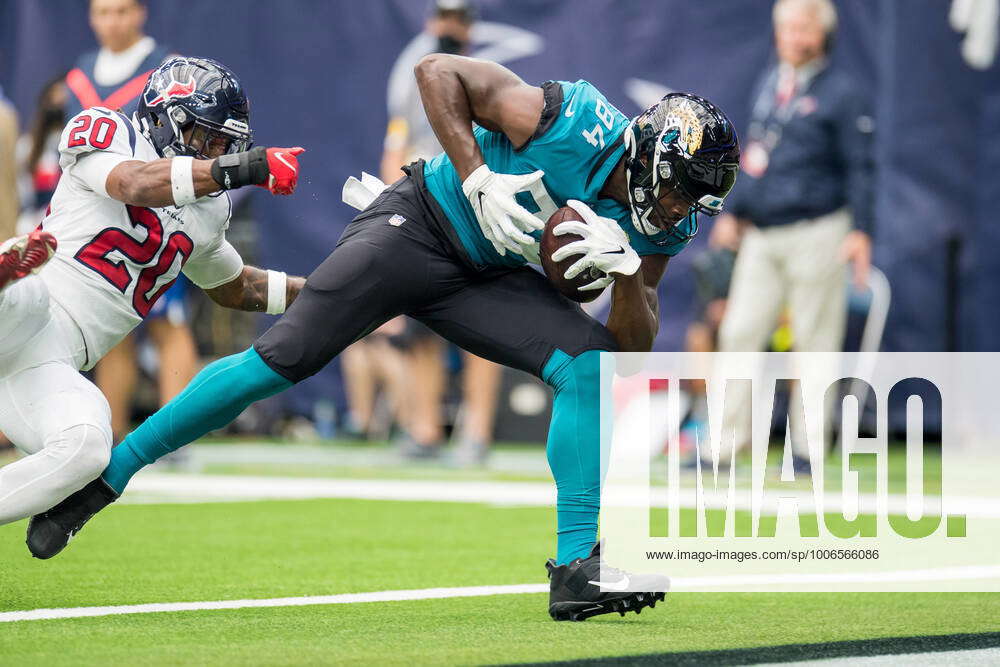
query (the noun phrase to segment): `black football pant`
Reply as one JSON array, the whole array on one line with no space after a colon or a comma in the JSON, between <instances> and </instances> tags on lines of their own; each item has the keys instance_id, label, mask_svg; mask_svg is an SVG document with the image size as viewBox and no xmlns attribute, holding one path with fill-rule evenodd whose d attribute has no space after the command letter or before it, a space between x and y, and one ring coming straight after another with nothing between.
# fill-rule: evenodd
<instances>
[{"instance_id":1,"label":"black football pant","mask_svg":"<svg viewBox=\"0 0 1000 667\"><path fill-rule=\"evenodd\" d=\"M543 275L527 267L478 271L469 266L452 241L432 219L410 177L402 179L384 193L348 226L334 251L308 276L307 284L283 316L253 346L272 369L292 382L299 382L319 371L346 347L395 316L405 314L418 319L446 339L479 356L538 376L554 351L559 349L572 358L589 349L615 350L615 342L607 328L584 313L579 305L561 296Z\"/></svg>"},{"instance_id":2,"label":"black football pant","mask_svg":"<svg viewBox=\"0 0 1000 667\"><path fill-rule=\"evenodd\" d=\"M598 350L616 350L615 339L603 325L586 315L578 305L562 296L543 275L527 267L484 271L473 268L427 205L427 195L407 177L387 190L349 226L332 254L309 276L305 287L282 318L253 345L268 367L294 383L316 373L348 345L397 315L406 314L418 319L446 339L479 356L539 376L555 390L546 454L557 484L558 564L587 556L596 539L600 497L600 379Z\"/></svg>"}]
</instances>

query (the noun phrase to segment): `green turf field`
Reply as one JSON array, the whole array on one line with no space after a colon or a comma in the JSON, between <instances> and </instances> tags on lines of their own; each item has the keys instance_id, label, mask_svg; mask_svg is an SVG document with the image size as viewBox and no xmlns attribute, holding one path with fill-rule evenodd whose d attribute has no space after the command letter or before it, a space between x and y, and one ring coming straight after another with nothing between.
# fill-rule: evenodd
<instances>
[{"instance_id":1,"label":"green turf field","mask_svg":"<svg viewBox=\"0 0 1000 667\"><path fill-rule=\"evenodd\" d=\"M681 662L734 664L840 654L887 653L1000 645L1000 596L981 594L731 594L672 593L664 604L639 616L606 616L575 624L552 622L547 616L545 594L213 611L196 611L0 623L0 665L158 664L489 664L649 655ZM114 505L101 515L58 557L47 563L30 559L23 543L25 522L0 527L0 611L63 607L300 596L437 587L545 583L543 562L552 552L554 512L547 508L502 508L476 504L337 500L311 500L170 505Z\"/></svg>"}]
</instances>

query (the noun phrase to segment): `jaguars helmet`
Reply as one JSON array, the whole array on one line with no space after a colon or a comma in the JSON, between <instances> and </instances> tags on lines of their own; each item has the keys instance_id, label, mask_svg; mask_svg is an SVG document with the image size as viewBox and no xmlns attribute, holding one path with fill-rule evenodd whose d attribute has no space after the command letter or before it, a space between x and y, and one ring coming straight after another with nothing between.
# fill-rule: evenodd
<instances>
[{"instance_id":1,"label":"jaguars helmet","mask_svg":"<svg viewBox=\"0 0 1000 667\"><path fill-rule=\"evenodd\" d=\"M668 245L688 240L697 233L697 214L717 215L722 209L724 199L735 183L739 162L739 141L733 125L720 109L706 99L687 93L671 93L631 121L624 134L624 144L626 149L625 168L631 215L634 227L658 245ZM658 200L667 192L662 188L671 188L691 203L686 225L682 220L665 233L649 219L655 211L660 220L669 220L669 215Z\"/></svg>"},{"instance_id":2,"label":"jaguars helmet","mask_svg":"<svg viewBox=\"0 0 1000 667\"><path fill-rule=\"evenodd\" d=\"M249 150L252 142L252 132L249 125L249 103L243 88L232 71L217 61L205 58L176 57L167 61L152 72L140 97L135 115L143 135L151 142L158 154L164 157L187 156L203 159Z\"/></svg>"}]
</instances>

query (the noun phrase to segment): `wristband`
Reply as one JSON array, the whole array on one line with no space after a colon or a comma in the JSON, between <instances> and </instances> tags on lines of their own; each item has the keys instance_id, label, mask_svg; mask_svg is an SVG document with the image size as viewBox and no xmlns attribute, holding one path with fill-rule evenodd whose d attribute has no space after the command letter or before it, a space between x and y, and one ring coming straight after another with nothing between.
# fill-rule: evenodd
<instances>
[{"instance_id":1,"label":"wristband","mask_svg":"<svg viewBox=\"0 0 1000 667\"><path fill-rule=\"evenodd\" d=\"M193 203L197 200L194 187L192 170L193 168L193 157L176 157L171 160L171 187L174 204L178 207Z\"/></svg>"},{"instance_id":2,"label":"wristband","mask_svg":"<svg viewBox=\"0 0 1000 667\"><path fill-rule=\"evenodd\" d=\"M287 273L269 270L267 272L268 279L267 284L267 302L266 313L273 315L285 313L286 307L287 279Z\"/></svg>"},{"instance_id":3,"label":"wristband","mask_svg":"<svg viewBox=\"0 0 1000 667\"><path fill-rule=\"evenodd\" d=\"M211 176L225 191L249 185L257 185L265 182L269 174L266 151L265 147L255 147L248 151L222 156L213 161L211 168Z\"/></svg>"}]
</instances>

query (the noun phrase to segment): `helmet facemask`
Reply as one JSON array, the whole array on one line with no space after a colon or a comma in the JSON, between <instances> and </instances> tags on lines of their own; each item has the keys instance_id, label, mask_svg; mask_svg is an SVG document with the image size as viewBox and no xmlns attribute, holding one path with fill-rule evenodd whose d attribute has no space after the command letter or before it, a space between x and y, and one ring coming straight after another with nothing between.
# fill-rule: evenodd
<instances>
[{"instance_id":1,"label":"helmet facemask","mask_svg":"<svg viewBox=\"0 0 1000 667\"><path fill-rule=\"evenodd\" d=\"M630 122L624 133L626 156L625 169L631 216L635 228L657 245L670 245L690 240L698 231L697 213L713 216L721 212L724 198L734 184L738 168L738 159L728 154L734 148L738 152L733 134L733 145L720 147L706 146L699 153L709 123L718 123L716 118L702 118L711 104L694 96L683 94L671 94ZM658 228L651 219L655 215L661 222L670 221L671 214L659 201L670 191L675 192L690 203L687 216L667 229ZM721 158L712 159L712 153L718 153ZM724 122L729 122L718 112Z\"/></svg>"},{"instance_id":2,"label":"helmet facemask","mask_svg":"<svg viewBox=\"0 0 1000 667\"><path fill-rule=\"evenodd\" d=\"M180 126L179 142L182 152L177 154L189 155L198 159L214 159L222 155L243 152L250 148L252 141L252 134L247 123L236 119L227 119L222 125L195 116L194 120Z\"/></svg>"},{"instance_id":3,"label":"helmet facemask","mask_svg":"<svg viewBox=\"0 0 1000 667\"><path fill-rule=\"evenodd\" d=\"M656 245L670 245L687 241L694 237L698 230L697 218L692 207L687 217L677 222L667 230L659 227L650 219L655 215L660 221L668 221L671 215L660 202L661 198L673 184L672 169L669 163L660 161L661 151L654 149L651 161L648 150L641 150L640 144L648 144L649 138L637 143L631 126L639 119L634 119L625 132L626 159L625 168L626 184L629 195L629 207L634 227ZM658 144L662 136L655 139ZM687 220L688 224L682 225Z\"/></svg>"},{"instance_id":4,"label":"helmet facemask","mask_svg":"<svg viewBox=\"0 0 1000 667\"><path fill-rule=\"evenodd\" d=\"M242 152L248 150L252 143L252 132L245 120L227 119L222 125L193 115L180 106L174 106L167 109L166 113L160 114L156 121L161 122L164 118L169 124L174 139L162 149L165 157L190 156L199 159L213 159L221 155ZM223 142L222 153L211 154L210 147Z\"/></svg>"}]
</instances>

